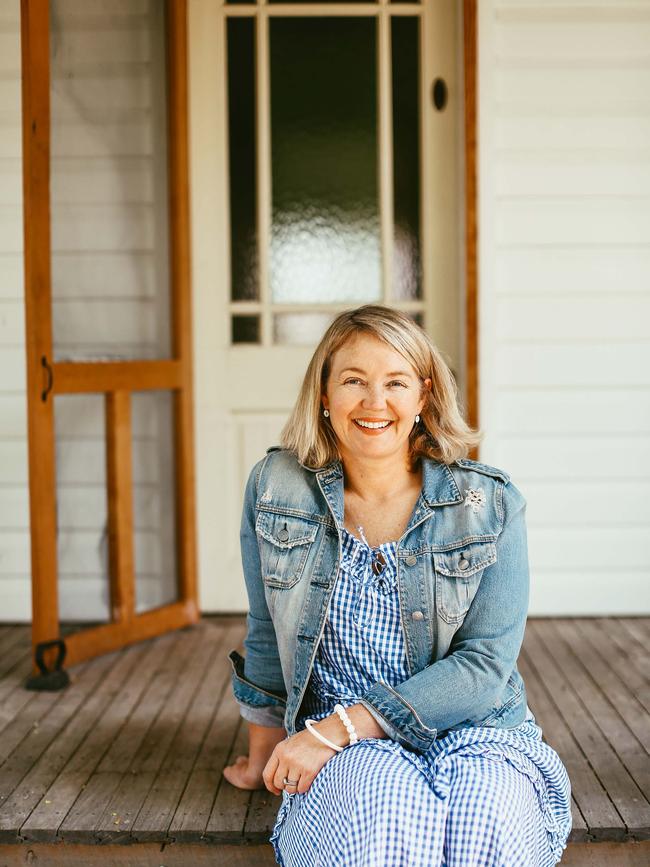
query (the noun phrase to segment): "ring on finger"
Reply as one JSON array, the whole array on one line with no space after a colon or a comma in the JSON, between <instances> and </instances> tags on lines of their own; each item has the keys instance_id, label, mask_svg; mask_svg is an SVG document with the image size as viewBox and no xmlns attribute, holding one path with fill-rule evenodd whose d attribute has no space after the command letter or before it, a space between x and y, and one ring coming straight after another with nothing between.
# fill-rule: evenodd
<instances>
[{"instance_id":1,"label":"ring on finger","mask_svg":"<svg viewBox=\"0 0 650 867\"><path fill-rule=\"evenodd\" d=\"M299 781L294 781L287 778L287 776L284 776L282 781L284 786L297 786Z\"/></svg>"}]
</instances>

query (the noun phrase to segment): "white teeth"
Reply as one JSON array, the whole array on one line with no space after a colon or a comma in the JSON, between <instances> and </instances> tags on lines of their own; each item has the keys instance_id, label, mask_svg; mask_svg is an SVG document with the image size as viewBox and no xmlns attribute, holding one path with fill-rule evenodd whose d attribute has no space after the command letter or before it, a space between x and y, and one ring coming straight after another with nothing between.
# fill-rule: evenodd
<instances>
[{"instance_id":1,"label":"white teeth","mask_svg":"<svg viewBox=\"0 0 650 867\"><path fill-rule=\"evenodd\" d=\"M363 427L373 429L378 429L387 427L391 423L390 421L381 423L377 422L378 423L372 423L366 422L359 420L355 420L357 424Z\"/></svg>"}]
</instances>

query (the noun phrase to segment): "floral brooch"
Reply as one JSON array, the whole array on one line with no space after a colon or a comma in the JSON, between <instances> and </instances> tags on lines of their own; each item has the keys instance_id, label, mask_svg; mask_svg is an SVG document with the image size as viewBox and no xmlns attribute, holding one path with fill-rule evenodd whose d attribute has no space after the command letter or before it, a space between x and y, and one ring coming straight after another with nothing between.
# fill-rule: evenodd
<instances>
[{"instance_id":1,"label":"floral brooch","mask_svg":"<svg viewBox=\"0 0 650 867\"><path fill-rule=\"evenodd\" d=\"M465 489L466 496L464 502L465 506L471 508L474 513L477 513L482 510L486 503L486 497L483 488L476 489Z\"/></svg>"}]
</instances>

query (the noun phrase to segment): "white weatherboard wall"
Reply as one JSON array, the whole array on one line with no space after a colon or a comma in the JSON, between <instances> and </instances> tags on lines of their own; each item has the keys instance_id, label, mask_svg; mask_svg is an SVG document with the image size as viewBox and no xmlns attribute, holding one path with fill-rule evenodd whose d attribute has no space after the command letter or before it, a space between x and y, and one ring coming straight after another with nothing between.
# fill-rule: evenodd
<instances>
[{"instance_id":1,"label":"white weatherboard wall","mask_svg":"<svg viewBox=\"0 0 650 867\"><path fill-rule=\"evenodd\" d=\"M487 431L480 458L509 471L527 499L531 580L531 614L650 613L650 2L504 2L481 0L479 7L479 232L481 424Z\"/></svg>"},{"instance_id":2,"label":"white weatherboard wall","mask_svg":"<svg viewBox=\"0 0 650 867\"><path fill-rule=\"evenodd\" d=\"M4 0L0 5L0 590L1 618L5 621L23 621L31 618L27 435L23 276L20 46L20 0Z\"/></svg>"}]
</instances>

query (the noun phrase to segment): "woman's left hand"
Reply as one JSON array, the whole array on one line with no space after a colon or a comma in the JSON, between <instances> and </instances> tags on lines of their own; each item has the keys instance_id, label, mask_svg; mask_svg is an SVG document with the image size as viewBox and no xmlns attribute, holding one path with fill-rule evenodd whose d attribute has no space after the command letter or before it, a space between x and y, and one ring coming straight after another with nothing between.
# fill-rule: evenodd
<instances>
[{"instance_id":1,"label":"woman's left hand","mask_svg":"<svg viewBox=\"0 0 650 867\"><path fill-rule=\"evenodd\" d=\"M323 766L335 755L336 751L319 741L312 733L305 729L283 740L276 745L263 771L263 778L266 788L274 794L279 795L284 790L291 794L297 792L303 794L308 791L313 781ZM385 738L386 734L366 708L359 703L347 708L348 714L356 730L359 739L370 737ZM349 736L337 713L335 713L313 724L319 733L335 744L344 747L349 744ZM295 787L282 783L285 776L299 784Z\"/></svg>"},{"instance_id":2,"label":"woman's left hand","mask_svg":"<svg viewBox=\"0 0 650 867\"><path fill-rule=\"evenodd\" d=\"M319 741L306 729L278 743L274 749L263 771L263 779L267 789L277 796L284 790L291 794L297 792L302 794L306 792L321 769L337 752ZM298 782L298 786L286 785L282 781L285 776L289 779Z\"/></svg>"}]
</instances>

